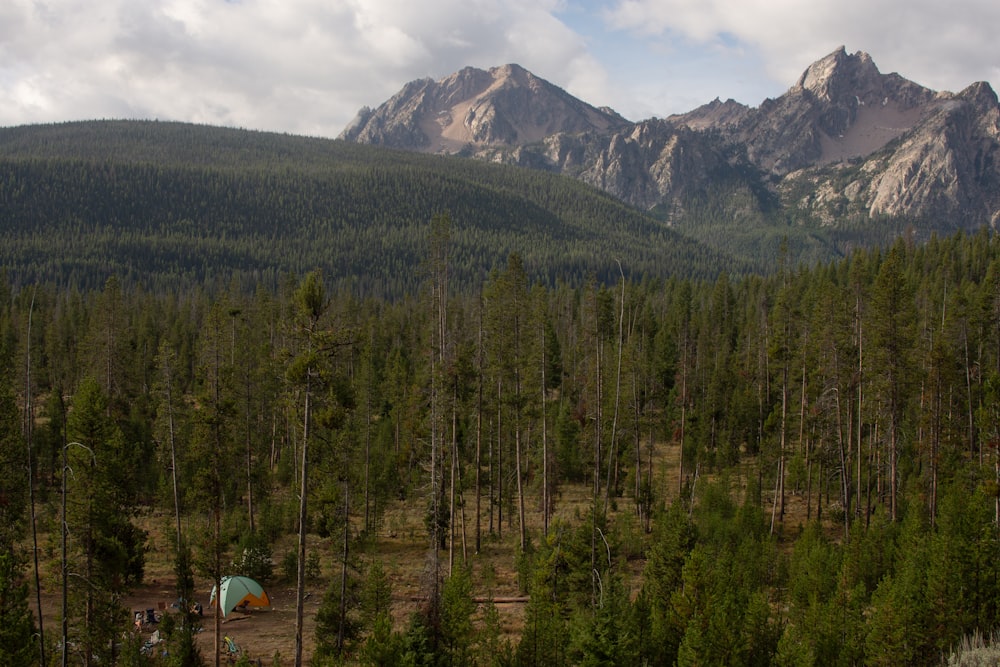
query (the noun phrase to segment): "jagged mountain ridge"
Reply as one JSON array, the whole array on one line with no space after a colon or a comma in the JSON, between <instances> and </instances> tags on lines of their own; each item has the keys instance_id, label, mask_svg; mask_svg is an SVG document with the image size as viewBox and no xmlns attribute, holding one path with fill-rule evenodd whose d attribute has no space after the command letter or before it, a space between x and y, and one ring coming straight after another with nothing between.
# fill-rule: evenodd
<instances>
[{"instance_id":1,"label":"jagged mountain ridge","mask_svg":"<svg viewBox=\"0 0 1000 667\"><path fill-rule=\"evenodd\" d=\"M822 227L849 217L896 217L917 220L928 230L977 227L1000 222L1000 107L989 83L975 83L958 93L932 91L894 73L882 74L867 53L848 54L843 46L808 67L786 93L752 108L733 101L716 100L685 114L630 123L611 111L595 109L514 65L485 72L469 68L438 82L413 82L376 110L365 110L341 138L416 150L454 153L569 174L641 208L679 211L692 194L705 191L720 174L737 174L780 201L781 208ZM426 132L429 116L450 112L442 140ZM455 110L478 110L459 121ZM525 122L525 118L546 118L551 123ZM535 132L506 130L529 126ZM415 140L419 128L428 139Z\"/></svg>"}]
</instances>

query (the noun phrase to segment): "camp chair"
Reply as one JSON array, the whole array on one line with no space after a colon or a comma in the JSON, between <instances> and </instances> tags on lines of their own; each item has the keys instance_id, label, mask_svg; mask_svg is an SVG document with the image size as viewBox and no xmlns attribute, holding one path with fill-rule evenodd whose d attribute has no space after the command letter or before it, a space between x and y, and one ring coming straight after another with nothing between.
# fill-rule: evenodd
<instances>
[{"instance_id":1,"label":"camp chair","mask_svg":"<svg viewBox=\"0 0 1000 667\"><path fill-rule=\"evenodd\" d=\"M229 658L234 660L240 656L241 649L229 635L223 637L227 647L227 654Z\"/></svg>"}]
</instances>

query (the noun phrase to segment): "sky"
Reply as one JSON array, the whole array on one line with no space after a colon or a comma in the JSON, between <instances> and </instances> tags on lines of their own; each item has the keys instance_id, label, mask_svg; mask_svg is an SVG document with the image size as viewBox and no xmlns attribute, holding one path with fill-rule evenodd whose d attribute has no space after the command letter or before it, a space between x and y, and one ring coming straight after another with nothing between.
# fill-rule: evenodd
<instances>
[{"instance_id":1,"label":"sky","mask_svg":"<svg viewBox=\"0 0 1000 667\"><path fill-rule=\"evenodd\" d=\"M514 62L595 106L610 106L631 121L682 113L719 97L755 106L788 90L810 64L844 45L848 52L867 51L883 73L894 72L929 88L956 92L979 80L1000 91L1000 1L981 0L1 0L0 5L0 126L96 119L161 119L335 138L363 106L376 107L416 78L440 79L468 65L485 69Z\"/></svg>"}]
</instances>

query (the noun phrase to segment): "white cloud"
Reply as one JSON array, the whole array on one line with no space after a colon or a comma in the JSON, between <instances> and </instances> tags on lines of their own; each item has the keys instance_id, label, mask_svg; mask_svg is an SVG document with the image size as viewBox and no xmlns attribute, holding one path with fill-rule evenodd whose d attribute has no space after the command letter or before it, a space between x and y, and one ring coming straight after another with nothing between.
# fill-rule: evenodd
<instances>
[{"instance_id":1,"label":"white cloud","mask_svg":"<svg viewBox=\"0 0 1000 667\"><path fill-rule=\"evenodd\" d=\"M996 26L1000 24L1000 5L993 0L907 0L696 0L618 0L607 13L611 27L670 42L681 40L726 49L734 46L759 52L771 78L792 84L809 64L843 44L850 51L868 51L883 72L897 71L903 76L931 88L957 90L977 80L997 81L1000 73L995 40Z\"/></svg>"},{"instance_id":2,"label":"white cloud","mask_svg":"<svg viewBox=\"0 0 1000 667\"><path fill-rule=\"evenodd\" d=\"M687 110L718 95L754 104L792 84L805 67L840 45L870 52L878 66L934 88L958 89L977 79L1000 80L992 30L1000 23L1000 3L971 0L909 0L597 0L258 0L3 0L0 4L0 125L109 117L160 118L331 136L337 135L362 105L377 106L413 78L445 76L465 66L488 67L515 62L591 103L611 106L632 119Z\"/></svg>"},{"instance_id":3,"label":"white cloud","mask_svg":"<svg viewBox=\"0 0 1000 667\"><path fill-rule=\"evenodd\" d=\"M588 57L581 39L552 17L556 4L547 0L441 0L423 4L405 0L170 0L161 3L138 0L100 0L88 3L71 0L8 0L0 10L0 123L11 124L100 117L155 117L332 136L338 133L362 105L378 105L411 79L427 76L442 77L466 65L486 67L517 61L542 75L555 73L577 83L582 93L595 92L584 73L602 77L600 66Z\"/></svg>"}]
</instances>

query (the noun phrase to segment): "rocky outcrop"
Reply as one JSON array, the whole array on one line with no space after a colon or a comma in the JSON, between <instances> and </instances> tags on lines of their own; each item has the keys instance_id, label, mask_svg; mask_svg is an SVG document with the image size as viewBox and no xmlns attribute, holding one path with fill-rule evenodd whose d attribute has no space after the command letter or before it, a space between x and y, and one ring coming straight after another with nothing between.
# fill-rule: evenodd
<instances>
[{"instance_id":1,"label":"rocky outcrop","mask_svg":"<svg viewBox=\"0 0 1000 667\"><path fill-rule=\"evenodd\" d=\"M636 124L628 130L614 133L602 146L586 169L578 175L580 179L640 208L651 208L671 199L685 194L701 186L722 162L721 155L710 142L706 142L699 134L685 128L680 128L667 121L653 119Z\"/></svg>"},{"instance_id":2,"label":"rocky outcrop","mask_svg":"<svg viewBox=\"0 0 1000 667\"><path fill-rule=\"evenodd\" d=\"M894 147L868 159L862 168L862 173L871 175L867 185L857 193L871 214L929 217L951 224L954 228L967 228L984 223L997 224L1000 207L1000 114L996 95L987 84L978 83L955 95L942 96L936 100L936 110Z\"/></svg>"},{"instance_id":3,"label":"rocky outcrop","mask_svg":"<svg viewBox=\"0 0 1000 667\"><path fill-rule=\"evenodd\" d=\"M730 99L723 103L717 98L711 102L684 114L673 115L667 118L676 125L686 127L693 130L727 130L739 125L751 112L751 108Z\"/></svg>"}]
</instances>

